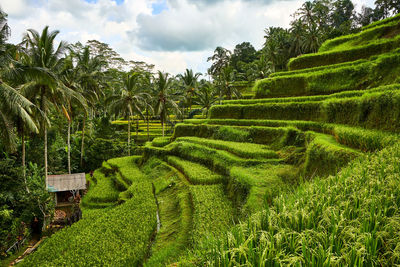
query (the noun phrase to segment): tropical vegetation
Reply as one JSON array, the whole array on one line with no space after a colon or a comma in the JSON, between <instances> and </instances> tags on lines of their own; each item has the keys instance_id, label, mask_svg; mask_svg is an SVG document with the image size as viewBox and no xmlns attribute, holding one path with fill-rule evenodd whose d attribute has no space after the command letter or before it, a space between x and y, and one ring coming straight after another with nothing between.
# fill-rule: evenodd
<instances>
[{"instance_id":1,"label":"tropical vegetation","mask_svg":"<svg viewBox=\"0 0 400 267\"><path fill-rule=\"evenodd\" d=\"M351 0L315 0L306 2L293 14L290 28L271 27L265 30L265 43L259 51L248 42L239 43L232 51L218 46L208 60L211 66L204 75L189 68L176 76L156 70L151 64L125 60L107 44L95 40L72 44L58 40L59 32L46 26L40 32L29 28L19 44L8 43L11 30L7 23L7 14L0 10L0 176L0 260L13 253L8 249L23 236L29 238L32 231L31 222L39 222L42 236L49 236L36 251L20 262L22 266L283 266L392 266L400 264L399 239L399 153L400 53L399 46L400 10L395 0L376 0L374 9L364 7L358 15ZM54 233L48 229L55 211L53 196L47 190L47 175L85 172L89 187L79 204L84 216L81 220Z\"/></svg>"}]
</instances>

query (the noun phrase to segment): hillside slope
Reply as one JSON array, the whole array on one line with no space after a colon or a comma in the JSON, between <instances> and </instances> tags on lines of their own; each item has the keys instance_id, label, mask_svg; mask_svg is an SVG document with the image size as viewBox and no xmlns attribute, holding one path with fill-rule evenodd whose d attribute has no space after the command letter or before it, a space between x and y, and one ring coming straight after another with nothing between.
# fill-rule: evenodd
<instances>
[{"instance_id":1,"label":"hillside slope","mask_svg":"<svg viewBox=\"0 0 400 267\"><path fill-rule=\"evenodd\" d=\"M375 266L400 264L399 230L400 220L399 162L400 72L400 52L398 48L400 16L367 27L358 34L340 37L326 42L319 53L299 57L289 62L290 72L275 74L254 84L257 99L230 100L212 107L208 119L191 119L177 125L171 138L157 138L145 144L143 156L108 160L95 174L96 182L83 199L84 219L76 224L57 233L22 264L28 266L50 266L67 264L84 266L101 265L123 266L128 265L164 266L170 264L228 266L276 266L281 265L312 266Z\"/></svg>"}]
</instances>

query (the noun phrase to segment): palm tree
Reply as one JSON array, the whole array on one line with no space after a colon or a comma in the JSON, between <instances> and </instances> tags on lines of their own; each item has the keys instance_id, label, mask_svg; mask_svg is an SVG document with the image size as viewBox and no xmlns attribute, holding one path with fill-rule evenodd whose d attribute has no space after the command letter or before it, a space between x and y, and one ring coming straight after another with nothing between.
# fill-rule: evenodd
<instances>
[{"instance_id":1,"label":"palm tree","mask_svg":"<svg viewBox=\"0 0 400 267\"><path fill-rule=\"evenodd\" d=\"M312 2L308 1L305 1L302 6L296 11L295 15L299 16L299 18L303 21L304 21L309 25L311 25L315 23L314 9L314 5Z\"/></svg>"},{"instance_id":2,"label":"palm tree","mask_svg":"<svg viewBox=\"0 0 400 267\"><path fill-rule=\"evenodd\" d=\"M291 36L291 46L290 48L292 56L297 56L301 54L302 52L302 47L304 39L305 29L303 22L299 19L292 22L290 30Z\"/></svg>"},{"instance_id":3,"label":"palm tree","mask_svg":"<svg viewBox=\"0 0 400 267\"><path fill-rule=\"evenodd\" d=\"M212 105L214 105L218 99L217 96L216 92L209 82L200 87L198 91L196 93L197 98L195 101L195 103L201 106L204 112L205 109L206 116L208 116L208 112Z\"/></svg>"},{"instance_id":4,"label":"palm tree","mask_svg":"<svg viewBox=\"0 0 400 267\"><path fill-rule=\"evenodd\" d=\"M179 113L179 108L177 104L174 100L170 91L171 80L168 77L168 73L164 74L160 71L158 71L158 78L155 82L155 89L157 93L156 105L155 106L155 111L160 117L162 128L162 135L164 138L165 132L165 124L167 120L168 113L168 109L171 108L175 111Z\"/></svg>"},{"instance_id":5,"label":"palm tree","mask_svg":"<svg viewBox=\"0 0 400 267\"><path fill-rule=\"evenodd\" d=\"M236 81L236 70L234 70L232 66L227 66L221 70L221 73L219 78L220 84L220 101L222 100L222 96L225 95L228 99L232 99L232 95L238 98L241 96L240 92L236 86L234 86L234 82Z\"/></svg>"},{"instance_id":6,"label":"palm tree","mask_svg":"<svg viewBox=\"0 0 400 267\"><path fill-rule=\"evenodd\" d=\"M4 54L6 50L6 41L7 41L9 37L11 32L9 27L7 23L7 14L5 13L0 9L0 56L4 56Z\"/></svg>"},{"instance_id":7,"label":"palm tree","mask_svg":"<svg viewBox=\"0 0 400 267\"><path fill-rule=\"evenodd\" d=\"M146 99L145 97L144 107L146 115L147 133L147 141L151 141L150 140L149 128L150 114L154 114L154 110L153 108L156 98L153 96L157 94L154 92L154 88L152 83L153 77L151 73L149 72L145 72L142 77L141 82L141 86L146 93L147 91Z\"/></svg>"},{"instance_id":8,"label":"palm tree","mask_svg":"<svg viewBox=\"0 0 400 267\"><path fill-rule=\"evenodd\" d=\"M131 130L130 132L131 124L131 117L136 114L138 118L143 116L140 106L145 102L146 93L140 91L140 84L141 74L136 72L131 74L127 74L124 83L124 87L119 94L111 96L107 99L107 103L110 103L110 110L113 114L118 115L122 115L128 119L128 154L130 157L130 148Z\"/></svg>"},{"instance_id":9,"label":"palm tree","mask_svg":"<svg viewBox=\"0 0 400 267\"><path fill-rule=\"evenodd\" d=\"M322 42L321 41L321 36L319 31L316 25L311 25L307 30L306 34L304 38L303 46L302 47L303 51L307 52L316 53L318 50Z\"/></svg>"},{"instance_id":10,"label":"palm tree","mask_svg":"<svg viewBox=\"0 0 400 267\"><path fill-rule=\"evenodd\" d=\"M36 133L38 132L38 128L32 116L34 107L34 105L6 82L4 82L4 77L13 85L17 85L21 84L21 76L15 74L11 63L15 59L8 49L6 42L11 33L7 23L7 16L0 8L0 100L0 137L5 147L12 151L15 150L15 138L13 121L17 123L17 129L21 135L22 153L22 165L25 179L25 139L24 128ZM13 54L17 55L18 51L14 45Z\"/></svg>"},{"instance_id":11,"label":"palm tree","mask_svg":"<svg viewBox=\"0 0 400 267\"><path fill-rule=\"evenodd\" d=\"M99 99L99 98L102 93L100 89L106 86L104 82L104 74L101 69L107 64L104 59L104 57L99 55L95 56L91 56L91 52L89 47L85 46L81 51L72 51L72 58L76 61L76 65L75 69L77 74L76 83L79 84L79 91L81 95L85 98L88 105L92 110ZM83 167L84 147L84 141L85 135L87 114L87 110L83 108L83 119L82 128L81 145L81 149L80 166Z\"/></svg>"},{"instance_id":12,"label":"palm tree","mask_svg":"<svg viewBox=\"0 0 400 267\"><path fill-rule=\"evenodd\" d=\"M188 99L189 108L190 112L192 108L192 98L195 93L196 86L197 84L197 79L203 74L199 73L194 74L193 71L193 70L186 69L185 73L183 74L184 75L180 74L177 76L181 81L182 82L185 89L185 93Z\"/></svg>"},{"instance_id":13,"label":"palm tree","mask_svg":"<svg viewBox=\"0 0 400 267\"><path fill-rule=\"evenodd\" d=\"M23 85L22 89L26 96L33 102L37 103L43 115L41 122L41 127L44 137L44 162L46 182L47 183L48 166L47 149L47 128L48 124L46 120L49 108L53 105L59 104L63 106L64 93L68 92L63 84L59 80L57 74L61 68L63 62L62 58L66 50L67 46L66 42L61 41L55 49L55 39L60 31L54 31L50 32L47 25L40 34L34 30L30 28L24 36L22 44L25 48L25 52L23 55L21 68L28 81Z\"/></svg>"},{"instance_id":14,"label":"palm tree","mask_svg":"<svg viewBox=\"0 0 400 267\"><path fill-rule=\"evenodd\" d=\"M232 53L231 52L231 51L226 49L222 47L217 47L214 52L213 56L209 57L206 61L213 61L213 62L212 66L208 69L209 74L213 75L214 76L219 76L220 71L221 73L222 68L226 67L229 63L230 58Z\"/></svg>"},{"instance_id":15,"label":"palm tree","mask_svg":"<svg viewBox=\"0 0 400 267\"><path fill-rule=\"evenodd\" d=\"M74 68L72 56L71 54L65 58L64 62L64 66L60 74L60 79L66 87L62 89L66 89L69 90L69 94L66 95L65 100L65 105L61 106L63 112L68 122L67 144L68 164L68 173L71 174L71 147L70 143L71 137L71 127L73 118L73 114L75 114L76 109L74 105L76 104L83 109L86 115L86 108L87 104L85 98L79 93L82 91L78 82L78 75L77 68Z\"/></svg>"}]
</instances>

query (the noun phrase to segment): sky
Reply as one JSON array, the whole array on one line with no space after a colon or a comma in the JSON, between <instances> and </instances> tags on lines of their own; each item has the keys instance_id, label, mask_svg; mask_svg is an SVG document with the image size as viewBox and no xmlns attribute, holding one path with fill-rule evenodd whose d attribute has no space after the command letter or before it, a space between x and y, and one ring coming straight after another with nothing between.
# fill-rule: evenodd
<instances>
[{"instance_id":1,"label":"sky","mask_svg":"<svg viewBox=\"0 0 400 267\"><path fill-rule=\"evenodd\" d=\"M246 41L251 43L256 49L260 49L263 43L264 29L273 26L288 27L291 20L291 15L303 4L304 0L0 0L0 8L8 14L8 21L12 32L10 42L19 43L24 32L31 28L40 32L46 25L50 26L50 30L60 30L58 40L64 40L70 43L80 42L85 44L87 40L95 39L108 44L126 60L144 61L150 64L155 64L156 69L174 74L183 73L187 67L197 72L205 73L210 64L207 59L218 45L232 50L238 44ZM353 0L357 10L361 9L362 5L373 6L374 0Z\"/></svg>"}]
</instances>

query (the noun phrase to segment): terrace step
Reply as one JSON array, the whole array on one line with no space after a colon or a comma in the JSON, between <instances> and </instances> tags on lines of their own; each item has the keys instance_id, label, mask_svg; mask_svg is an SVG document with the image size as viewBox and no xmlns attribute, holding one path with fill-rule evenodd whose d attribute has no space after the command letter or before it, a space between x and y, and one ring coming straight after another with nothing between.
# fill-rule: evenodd
<instances>
[{"instance_id":1,"label":"terrace step","mask_svg":"<svg viewBox=\"0 0 400 267\"><path fill-rule=\"evenodd\" d=\"M398 101L400 101L400 92L396 89L395 91L379 92L372 93L357 97L311 102L275 103L271 103L248 105L229 105L213 106L210 110L210 119L232 119L239 120L243 119L250 120L299 120L343 124L358 127L364 127L370 129L378 129L387 131L398 132L400 128L400 123L396 110Z\"/></svg>"},{"instance_id":2,"label":"terrace step","mask_svg":"<svg viewBox=\"0 0 400 267\"><path fill-rule=\"evenodd\" d=\"M358 127L353 127L337 124L319 122L305 121L275 120L243 120L221 119L195 120L185 120L185 123L190 125L189 127L191 131L195 124L201 127L207 127L199 125L212 125L219 127L226 125L229 126L236 126L249 127L253 126L278 127L294 127L302 131L312 131L331 135L335 138L337 142L343 145L366 152L372 152L394 144L399 140L399 135L376 130L369 130ZM178 127L184 127L182 124Z\"/></svg>"},{"instance_id":3,"label":"terrace step","mask_svg":"<svg viewBox=\"0 0 400 267\"><path fill-rule=\"evenodd\" d=\"M91 184L88 192L82 199L81 203L83 207L92 208L108 207L117 203L118 198L121 191L116 188L112 177L106 177L100 170L96 170L93 175L96 179L96 184Z\"/></svg>"},{"instance_id":4,"label":"terrace step","mask_svg":"<svg viewBox=\"0 0 400 267\"><path fill-rule=\"evenodd\" d=\"M226 179L222 175L216 174L206 167L200 164L185 160L178 157L172 156L168 156L167 159L168 164L174 167L185 175L191 184L216 184L221 183Z\"/></svg>"},{"instance_id":5,"label":"terrace step","mask_svg":"<svg viewBox=\"0 0 400 267\"><path fill-rule=\"evenodd\" d=\"M385 21L380 25L374 25L369 28L364 28L364 30L358 33L344 36L329 40L322 45L318 53L300 56L291 60L288 65L290 70L302 69L325 65L351 61L363 58L368 58L373 55L384 53L398 47L400 39L398 38L396 33L399 27L399 16L392 18L392 21ZM388 36L392 33L396 34L394 38L384 38Z\"/></svg>"},{"instance_id":6,"label":"terrace step","mask_svg":"<svg viewBox=\"0 0 400 267\"><path fill-rule=\"evenodd\" d=\"M223 234L234 222L235 215L236 213L232 205L231 201L228 200L224 191L224 186L220 183L215 185L194 185L190 186L190 190L193 200L193 207L194 211L193 218L193 228L191 236L191 242L194 248L200 248L202 241L208 238L215 238Z\"/></svg>"},{"instance_id":7,"label":"terrace step","mask_svg":"<svg viewBox=\"0 0 400 267\"><path fill-rule=\"evenodd\" d=\"M256 159L269 159L278 158L278 154L275 151L271 150L269 146L262 145L251 143L237 142L218 140L209 139L194 137L181 137L176 139L176 142L186 142L193 143L206 146L212 148L226 151L235 155L243 158Z\"/></svg>"},{"instance_id":8,"label":"terrace step","mask_svg":"<svg viewBox=\"0 0 400 267\"><path fill-rule=\"evenodd\" d=\"M359 97L371 93L396 91L400 90L400 84L392 84L390 85L381 86L365 90L361 90L345 91L337 93L322 95L301 96L295 97L287 97L267 98L249 99L227 100L223 101L224 105L234 104L247 105L257 104L276 103L282 103L305 102L315 102L327 100L332 99L343 99L353 97Z\"/></svg>"},{"instance_id":9,"label":"terrace step","mask_svg":"<svg viewBox=\"0 0 400 267\"><path fill-rule=\"evenodd\" d=\"M193 211L190 192L188 187L189 183L178 170L163 161L158 161L163 170L160 174L158 166L152 169L161 175L154 181L156 198L158 205L159 214L161 226L156 236L151 248L151 255L143 266L167 265L176 260L189 244L190 232L192 228L192 217Z\"/></svg>"}]
</instances>

